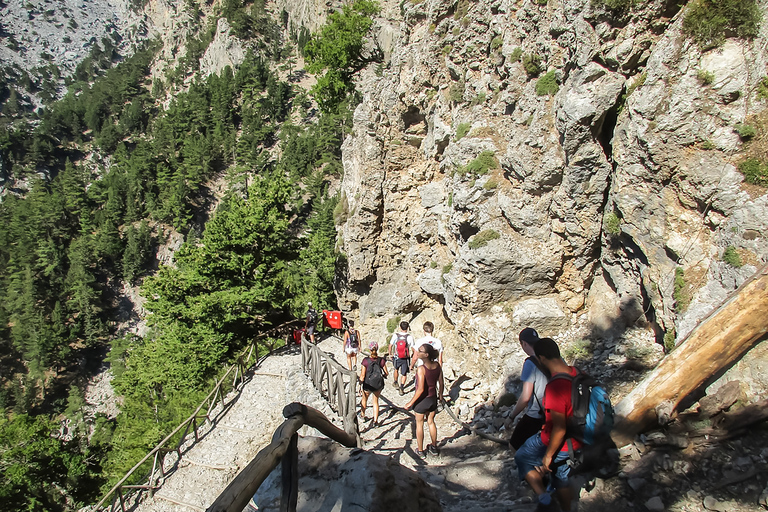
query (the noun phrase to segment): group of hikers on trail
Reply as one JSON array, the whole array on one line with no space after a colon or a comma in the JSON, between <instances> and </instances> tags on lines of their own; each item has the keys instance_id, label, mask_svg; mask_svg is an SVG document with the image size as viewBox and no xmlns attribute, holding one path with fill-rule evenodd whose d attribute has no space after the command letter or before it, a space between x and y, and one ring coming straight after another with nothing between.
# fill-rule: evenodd
<instances>
[{"instance_id":1,"label":"group of hikers on trail","mask_svg":"<svg viewBox=\"0 0 768 512\"><path fill-rule=\"evenodd\" d=\"M394 377L393 384L399 391L401 396L405 394L408 373L416 368L414 396L405 406L405 410L413 410L416 423L417 455L424 458L426 451L437 455L437 428L434 420L438 404L442 399L444 391L444 382L442 370L442 343L432 335L434 328L433 322L424 322L423 327L425 336L415 341L409 330L409 323L405 321L399 323L399 331L395 332L390 339L388 355L392 360ZM366 411L369 397L374 408L371 426L379 425L379 398L385 386L385 379L390 375L386 365L387 357L379 354L379 346L375 341L369 344L370 355L366 356L361 363L359 380L362 384L361 411L362 422L366 422ZM349 369L356 371L356 359L360 349L360 332L354 328L354 321L349 321L342 342ZM432 442L424 448L424 419L426 419Z\"/></svg>"},{"instance_id":2,"label":"group of hikers on trail","mask_svg":"<svg viewBox=\"0 0 768 512\"><path fill-rule=\"evenodd\" d=\"M521 348L527 355L521 372L522 392L510 415L513 420L524 412L516 424L509 441L509 446L516 451L515 458L520 479L527 481L538 497L538 510L550 510L553 492L563 512L570 512L574 493L568 482L573 467L585 472L591 468L589 458L596 454L605 465L605 455L611 442L609 434L613 424L613 410L606 393L591 377L565 362L555 341L550 338L540 338L536 330L528 326L519 333ZM435 414L444 394L442 342L433 336L434 326L431 321L423 324L424 337L414 341L408 322L403 321L389 340L388 355L381 356L376 341L369 344L370 354L363 359L358 380L362 383L361 414L364 423L369 397L373 405L372 427L379 424L379 399L389 373L386 362L388 357L392 359L393 385L404 396L409 372L416 369L414 396L403 408L413 410L416 422L417 456L424 457L427 452L437 454L437 433ZM357 355L360 351L361 335L350 320L342 341L349 369L356 371ZM424 447L424 422L426 418L432 443Z\"/></svg>"}]
</instances>

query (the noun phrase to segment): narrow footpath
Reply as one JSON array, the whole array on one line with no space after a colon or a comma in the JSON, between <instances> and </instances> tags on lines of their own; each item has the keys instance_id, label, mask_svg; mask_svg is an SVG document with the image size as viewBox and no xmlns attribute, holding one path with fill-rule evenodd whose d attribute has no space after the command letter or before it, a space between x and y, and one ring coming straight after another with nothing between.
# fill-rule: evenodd
<instances>
[{"instance_id":1,"label":"narrow footpath","mask_svg":"<svg viewBox=\"0 0 768 512\"><path fill-rule=\"evenodd\" d=\"M147 496L134 509L139 512L175 512L204 511L234 478L270 440L275 430L284 421L281 414L284 404L297 401L318 409L341 428L342 422L301 371L301 357L298 348L267 357L255 370L239 396L233 399L229 411L212 427L208 425L200 430L200 441L193 444L193 435L176 470L165 479L160 490L151 498ZM383 392L379 424L371 427L372 407L369 403L366 422L361 421L358 407L358 420L365 449L389 456L417 472L436 491L445 512L470 512L533 511L535 507L530 490L518 483L509 451L500 445L473 435L452 420L444 410L436 415L440 454L430 454L423 458L416 455L415 422L412 415L402 408L414 394L413 374L402 397L393 385L391 375ZM328 338L320 343L320 348L334 356L336 360L345 362L340 341L335 338ZM302 436L320 436L319 432L305 425L298 433ZM177 463L173 454L166 459L166 469Z\"/></svg>"}]
</instances>

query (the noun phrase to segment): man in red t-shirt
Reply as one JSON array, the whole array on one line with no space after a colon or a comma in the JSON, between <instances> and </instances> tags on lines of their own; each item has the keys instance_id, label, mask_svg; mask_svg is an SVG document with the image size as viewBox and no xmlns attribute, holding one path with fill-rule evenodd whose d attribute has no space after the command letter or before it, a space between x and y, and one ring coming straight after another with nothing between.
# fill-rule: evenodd
<instances>
[{"instance_id":1,"label":"man in red t-shirt","mask_svg":"<svg viewBox=\"0 0 768 512\"><path fill-rule=\"evenodd\" d=\"M529 438L517 452L515 458L520 478L526 480L537 494L540 507L543 511L551 504L551 497L546 491L543 476L550 474L562 512L571 512L572 492L568 483L568 476L570 469L564 462L568 455L568 448L565 442L567 421L572 414L571 391L571 381L566 379L550 380L546 387L544 397L545 422L541 432ZM548 369L553 378L558 373L578 374L576 368L567 365L561 357L557 344L551 338L541 338L534 344L534 352L543 366ZM580 449L581 445L576 439L572 440L574 450Z\"/></svg>"}]
</instances>

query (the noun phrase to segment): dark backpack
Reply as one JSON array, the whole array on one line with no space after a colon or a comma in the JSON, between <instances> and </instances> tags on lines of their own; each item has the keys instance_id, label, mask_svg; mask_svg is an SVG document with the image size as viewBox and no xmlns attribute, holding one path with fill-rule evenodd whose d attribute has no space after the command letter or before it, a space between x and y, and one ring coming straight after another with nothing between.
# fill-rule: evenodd
<instances>
[{"instance_id":1,"label":"dark backpack","mask_svg":"<svg viewBox=\"0 0 768 512\"><path fill-rule=\"evenodd\" d=\"M571 474L585 473L597 469L604 469L611 461L607 458L608 450L616 447L610 436L614 423L614 411L609 398L605 390L597 381L587 374L580 371L574 376L562 373L553 376L550 381L561 379L570 380L572 388L571 399L573 414L567 420L566 442L568 446L569 456L567 463L571 468ZM574 450L571 439L575 439L583 443L581 450Z\"/></svg>"},{"instance_id":2,"label":"dark backpack","mask_svg":"<svg viewBox=\"0 0 768 512\"><path fill-rule=\"evenodd\" d=\"M397 333L396 350L396 354L398 358L403 359L408 358L408 350L407 339L408 335L406 334Z\"/></svg>"},{"instance_id":3,"label":"dark backpack","mask_svg":"<svg viewBox=\"0 0 768 512\"><path fill-rule=\"evenodd\" d=\"M348 342L350 347L354 348L358 348L359 344L357 331L353 329L347 331L348 333Z\"/></svg>"},{"instance_id":4,"label":"dark backpack","mask_svg":"<svg viewBox=\"0 0 768 512\"><path fill-rule=\"evenodd\" d=\"M376 390L384 389L384 379L380 364L380 358L372 359L371 357L367 368L364 383Z\"/></svg>"},{"instance_id":5,"label":"dark backpack","mask_svg":"<svg viewBox=\"0 0 768 512\"><path fill-rule=\"evenodd\" d=\"M318 316L316 310L310 308L307 313L308 323L311 326L316 324L317 322Z\"/></svg>"}]
</instances>

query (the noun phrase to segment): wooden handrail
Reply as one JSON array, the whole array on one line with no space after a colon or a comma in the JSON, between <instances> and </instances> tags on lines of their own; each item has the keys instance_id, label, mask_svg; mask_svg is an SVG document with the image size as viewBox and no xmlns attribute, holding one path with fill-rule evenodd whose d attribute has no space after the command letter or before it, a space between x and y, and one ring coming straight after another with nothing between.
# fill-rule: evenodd
<instances>
[{"instance_id":1,"label":"wooden handrail","mask_svg":"<svg viewBox=\"0 0 768 512\"><path fill-rule=\"evenodd\" d=\"M237 476L205 512L241 512L247 505L252 496L256 493L263 482L281 461L288 459L284 473L292 476L283 480L283 485L291 491L284 493L284 504L288 510L295 510L295 500L297 492L296 481L297 470L295 463L297 431L303 426L307 425L316 429L331 439L349 448L357 447L358 437L348 433L332 424L321 412L303 404L295 402L284 407L283 414L286 419L276 430L269 445L261 450L256 456ZM289 504L285 504L286 498ZM292 509L289 503L293 503Z\"/></svg>"},{"instance_id":2,"label":"wooden handrail","mask_svg":"<svg viewBox=\"0 0 768 512\"><path fill-rule=\"evenodd\" d=\"M250 366L253 354L258 360L258 340L268 336L272 332L282 329L290 325L300 323L304 320L291 320L259 334L237 358L236 362L229 367L210 392L193 413L153 448L146 456L127 472L121 480L111 488L93 508L93 510L100 510L109 497L116 496L112 503L119 498L121 509L125 512L125 498L122 493L122 489L135 489L142 490L147 489L152 493L160 487L152 484L158 466L160 471L165 475L163 468L164 457L167 453L176 452L181 456L181 448L185 440L189 428L192 424L196 441L198 436L197 431L196 419L205 418L212 423L210 416L218 401L223 404L222 414L228 410L224 404L226 394L224 383L234 370L235 374L231 387L233 389L237 389L238 378L242 381L245 370ZM152 457L156 457L153 463L153 467L149 475L147 484L137 486L124 484L138 469ZM169 449L164 446L186 426L187 431L181 437L175 449ZM198 414L206 404L210 404L205 415ZM271 349L264 357L265 358L275 352ZM157 454L160 456L158 465Z\"/></svg>"},{"instance_id":3,"label":"wooden handrail","mask_svg":"<svg viewBox=\"0 0 768 512\"><path fill-rule=\"evenodd\" d=\"M327 399L332 408L342 417L345 431L357 438L358 446L362 446L362 441L359 436L356 412L356 402L358 378L356 373L344 367L316 345L305 339L301 344L302 362L302 369L310 378L317 389L323 397Z\"/></svg>"}]
</instances>

